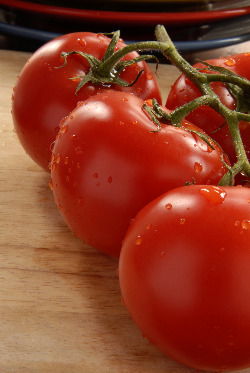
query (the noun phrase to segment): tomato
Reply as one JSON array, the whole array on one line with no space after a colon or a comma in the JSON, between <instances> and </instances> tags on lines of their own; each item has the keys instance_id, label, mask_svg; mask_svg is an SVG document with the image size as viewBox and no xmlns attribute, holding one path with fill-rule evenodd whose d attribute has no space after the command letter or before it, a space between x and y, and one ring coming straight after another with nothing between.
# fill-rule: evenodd
<instances>
[{"instance_id":1,"label":"tomato","mask_svg":"<svg viewBox=\"0 0 250 373\"><path fill-rule=\"evenodd\" d=\"M234 148L227 124L223 126L225 122L224 118L214 110L207 106L202 106L192 112L186 118L201 128L211 137L220 144L224 151L228 156L232 164L236 162L236 157ZM167 99L166 106L167 107L172 110L186 103L191 101L200 95L198 88L188 79L182 74L173 85ZM245 78L250 79L250 53L244 53L223 58L209 60L205 61L216 66L221 66ZM226 88L225 84L217 82L214 82L210 85L220 98L221 102L229 108L233 110L236 108L236 101ZM250 123L246 122L240 122L241 135L247 155L248 159L250 159ZM193 65L197 68L201 68L205 66L200 63ZM204 71L209 72L205 68Z\"/></svg>"},{"instance_id":2,"label":"tomato","mask_svg":"<svg viewBox=\"0 0 250 373\"><path fill-rule=\"evenodd\" d=\"M167 355L181 363L198 370L220 371L242 369L250 366L249 344L250 340L250 190L241 186L229 187L220 187L209 185L193 185L177 188L166 193L150 203L139 212L130 226L123 242L119 263L119 275L122 297L128 310L145 337Z\"/></svg>"},{"instance_id":3,"label":"tomato","mask_svg":"<svg viewBox=\"0 0 250 373\"><path fill-rule=\"evenodd\" d=\"M227 170L221 161L221 151L217 146L214 150L198 136L183 128L179 128L162 123L162 128L159 132L155 132L157 127L143 108L144 101L133 94L111 91L107 91L91 97L80 104L61 125L61 129L54 144L51 166L51 177L55 201L65 220L76 236L97 249L118 258L121 247L121 243L130 221L141 208L150 201L166 191L187 182L206 183L217 183ZM184 122L185 127L198 130L195 126Z\"/></svg>"},{"instance_id":4,"label":"tomato","mask_svg":"<svg viewBox=\"0 0 250 373\"><path fill-rule=\"evenodd\" d=\"M34 53L24 67L16 83L13 94L12 111L14 126L20 141L28 155L36 162L47 171L51 156L51 146L58 132L60 120L69 114L76 106L78 101L84 100L90 96L107 87L88 83L75 94L76 89L79 83L79 79L70 79L85 74L89 69L89 63L85 58L78 55L72 55L68 57L68 63L62 68L55 68L64 65L64 59L60 53L76 50L93 55L98 59L102 58L110 42L109 38L100 34L85 32L79 32L61 36L47 43ZM133 92L144 99L151 98L157 98L161 103L161 98L159 88L151 70L145 62L140 62L135 65L129 66L121 73L120 77L130 83L134 80L140 70L144 70L137 82L131 87L114 86L111 88L120 91ZM137 57L139 53L133 52L125 56L126 60ZM119 40L116 48L119 49L126 45Z\"/></svg>"}]
</instances>

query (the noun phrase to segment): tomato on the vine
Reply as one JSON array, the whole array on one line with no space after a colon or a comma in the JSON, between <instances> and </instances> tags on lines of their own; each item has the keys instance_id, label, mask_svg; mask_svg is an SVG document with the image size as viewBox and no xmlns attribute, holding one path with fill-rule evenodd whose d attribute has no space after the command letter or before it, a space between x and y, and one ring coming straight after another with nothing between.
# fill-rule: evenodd
<instances>
[{"instance_id":1,"label":"tomato on the vine","mask_svg":"<svg viewBox=\"0 0 250 373\"><path fill-rule=\"evenodd\" d=\"M157 133L157 127L147 112L142 108L145 102L133 94L124 92L106 91L91 97L80 104L63 123L54 145L51 166L51 173L53 189L55 200L65 220L76 236L97 249L115 257L119 256L121 243L130 221L143 206L164 192L188 182L217 184L227 170L221 159L222 154L220 148L213 144L215 150L197 135L188 130L200 130L188 122L183 121L183 127L178 128L162 122L162 128Z\"/></svg>"},{"instance_id":2,"label":"tomato on the vine","mask_svg":"<svg viewBox=\"0 0 250 373\"><path fill-rule=\"evenodd\" d=\"M207 106L200 106L200 107L191 112L186 118L202 129L217 142L218 142L228 156L231 163L235 163L236 159L236 156L232 140L227 125L225 125L225 119L213 109ZM167 99L166 107L172 110L200 96L200 91L189 79L182 74L173 85ZM223 67L245 78L250 79L250 53L241 53L241 54L229 56L224 58L213 59L205 61L205 62L215 66ZM219 96L222 103L229 108L235 110L236 108L236 101L233 96L229 92L225 84L220 82L212 82L211 85L215 93ZM239 124L242 138L248 159L250 159L250 122L240 122ZM198 63L193 66L209 73L213 72L208 67L201 63Z\"/></svg>"},{"instance_id":3,"label":"tomato on the vine","mask_svg":"<svg viewBox=\"0 0 250 373\"><path fill-rule=\"evenodd\" d=\"M129 88L116 85L109 87L87 83L75 94L79 81L78 76L83 76L89 72L89 62L83 57L76 54L69 56L67 64L61 68L57 68L64 64L64 59L61 55L62 52L80 51L89 54L101 60L111 40L108 36L86 32L79 32L61 36L45 44L33 54L22 70L17 80L13 93L12 111L14 126L20 141L28 155L43 168L48 171L48 166L51 156L51 146L58 132L60 120L65 117L76 107L77 103L104 89L113 89L119 91L133 92L143 99L156 98L161 102L161 96L158 85L154 76L148 65L143 61L127 67L121 72L120 77L129 83L134 81L139 71L144 70L135 84ZM131 60L138 56L138 52L131 52L125 56L123 60ZM120 49L126 45L118 40L115 50Z\"/></svg>"},{"instance_id":4,"label":"tomato on the vine","mask_svg":"<svg viewBox=\"0 0 250 373\"><path fill-rule=\"evenodd\" d=\"M149 340L168 356L186 365L199 370L221 371L242 369L250 366L250 244L250 190L241 186L233 187L221 187L210 185L191 185L171 190L150 203L139 212L130 226L124 239L119 262L119 274L122 297L128 310L145 337Z\"/></svg>"}]
</instances>

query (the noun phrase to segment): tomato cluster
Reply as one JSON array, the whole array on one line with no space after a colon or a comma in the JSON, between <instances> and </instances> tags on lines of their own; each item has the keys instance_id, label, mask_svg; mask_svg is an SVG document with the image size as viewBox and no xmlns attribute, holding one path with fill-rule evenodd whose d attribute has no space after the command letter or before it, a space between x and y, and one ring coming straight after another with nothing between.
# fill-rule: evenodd
<instances>
[{"instance_id":1,"label":"tomato cluster","mask_svg":"<svg viewBox=\"0 0 250 373\"><path fill-rule=\"evenodd\" d=\"M168 356L192 368L219 371L241 369L250 366L249 346L250 336L250 189L242 186L218 186L223 176L229 172L230 164L225 149L231 162L235 161L232 142L223 118L210 107L200 107L176 125L171 124L171 110L199 96L198 88L182 75L173 86L166 105L170 110L161 105L161 94L153 73L135 51L125 55L124 61L139 60L132 64L128 63L119 75L128 86L87 81L75 94L80 81L90 72L89 55L101 61L111 40L107 36L88 33L75 33L60 37L46 44L33 55L22 71L14 89L12 110L15 129L26 152L44 169L51 172L51 186L56 204L65 221L78 238L101 251L119 259L119 275L121 291L124 302L133 319L146 337ZM248 55L244 54L212 63L234 66L226 61L234 61L239 75L249 78ZM212 83L213 88L227 107L238 111L235 98L224 83ZM246 154L250 150L248 121L239 126L246 135ZM119 41L114 50L124 49L125 44ZM197 65L203 69L208 69L208 65ZM213 137L216 128L215 142L207 134ZM65 53L69 60L64 65Z\"/></svg>"}]
</instances>

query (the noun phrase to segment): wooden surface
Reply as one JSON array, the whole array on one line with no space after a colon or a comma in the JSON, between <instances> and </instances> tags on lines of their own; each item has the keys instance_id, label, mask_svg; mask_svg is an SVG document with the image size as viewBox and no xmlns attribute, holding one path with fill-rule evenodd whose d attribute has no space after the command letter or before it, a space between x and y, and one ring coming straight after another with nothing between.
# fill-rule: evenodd
<instances>
[{"instance_id":1,"label":"wooden surface","mask_svg":"<svg viewBox=\"0 0 250 373\"><path fill-rule=\"evenodd\" d=\"M0 373L112 373L189 373L194 372L165 357L144 339L132 321L121 301L117 272L117 261L83 245L70 231L64 223L54 203L52 193L49 186L50 175L43 171L25 154L14 133L11 115L11 93L17 76L30 54L0 50L0 57L0 228ZM165 65L159 68L158 76L164 97L178 74L174 67ZM241 372L250 372L250 369Z\"/></svg>"}]
</instances>

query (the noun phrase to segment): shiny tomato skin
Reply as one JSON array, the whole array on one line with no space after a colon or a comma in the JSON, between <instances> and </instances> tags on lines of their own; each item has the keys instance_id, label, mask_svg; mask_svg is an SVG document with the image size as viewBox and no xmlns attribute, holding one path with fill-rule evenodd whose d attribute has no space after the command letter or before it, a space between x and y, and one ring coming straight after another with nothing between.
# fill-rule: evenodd
<instances>
[{"instance_id":1,"label":"shiny tomato skin","mask_svg":"<svg viewBox=\"0 0 250 373\"><path fill-rule=\"evenodd\" d=\"M192 112L186 118L205 131L210 136L221 145L224 151L228 156L231 163L235 163L236 159L235 151L227 125L223 126L225 122L224 118L210 107L206 106L202 106ZM172 110L194 99L200 95L198 88L187 78L182 74L173 85L167 99L166 107ZM250 53L243 53L227 57L209 60L205 61L216 66L221 66L245 78L250 79ZM223 103L229 108L233 110L236 108L236 102L223 83L214 82L210 84L218 95ZM248 158L250 160L250 124L246 122L240 122L241 135ZM203 67L202 63L198 63L193 66L199 68ZM221 130L217 130L222 126ZM204 71L209 71L205 69Z\"/></svg>"},{"instance_id":2,"label":"shiny tomato skin","mask_svg":"<svg viewBox=\"0 0 250 373\"><path fill-rule=\"evenodd\" d=\"M249 344L250 340L250 189L241 187L220 187L203 185L192 185L174 189L166 193L150 203L139 212L130 226L124 239L119 262L119 277L123 301L135 322L142 332L144 336L168 356L183 364L198 370L220 371L242 369L250 366Z\"/></svg>"},{"instance_id":3,"label":"shiny tomato skin","mask_svg":"<svg viewBox=\"0 0 250 373\"><path fill-rule=\"evenodd\" d=\"M143 206L164 192L177 186L183 185L187 182L206 183L217 183L226 171L225 167L222 163L220 149L213 150L197 136L182 128L176 128L170 125L162 124L162 129L158 132L153 132L157 127L142 108L144 101L132 94L122 92L108 91L91 97L80 104L62 125L54 146L51 167L52 182L55 201L65 220L76 236L97 249L115 257L119 257L121 243L130 221ZM184 122L187 128L193 125Z\"/></svg>"},{"instance_id":4,"label":"shiny tomato skin","mask_svg":"<svg viewBox=\"0 0 250 373\"><path fill-rule=\"evenodd\" d=\"M89 69L89 64L86 59L78 55L69 55L67 65L62 68L55 68L63 65L64 59L60 53L75 50L91 54L98 59L102 58L110 41L108 37L98 34L86 32L79 32L61 36L45 44L33 54L25 65L18 78L13 93L12 112L14 127L21 143L28 155L43 168L48 171L48 166L51 156L51 146L59 129L59 122L75 108L78 102L83 100L103 89L107 88L89 83L75 94L76 88L80 80L71 78L87 73ZM161 97L158 85L148 65L144 62L140 62L135 65L127 67L119 76L130 83L135 79L139 71L143 69L144 71L134 86L125 88L118 86L112 86L114 90L133 92L143 99L156 97L161 103ZM131 59L136 57L139 53L133 52L127 55L124 59ZM117 44L117 50L126 45L120 40Z\"/></svg>"}]
</instances>

